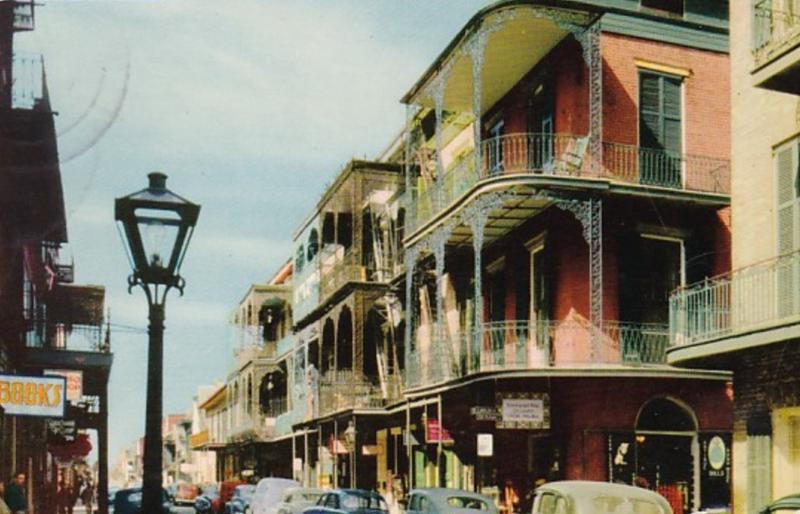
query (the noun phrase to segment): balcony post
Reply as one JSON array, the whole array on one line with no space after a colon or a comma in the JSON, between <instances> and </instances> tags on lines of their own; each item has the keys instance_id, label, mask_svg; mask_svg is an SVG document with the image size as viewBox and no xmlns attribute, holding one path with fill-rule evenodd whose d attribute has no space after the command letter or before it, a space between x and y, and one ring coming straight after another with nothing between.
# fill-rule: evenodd
<instances>
[{"instance_id":1,"label":"balcony post","mask_svg":"<svg viewBox=\"0 0 800 514\"><path fill-rule=\"evenodd\" d=\"M602 121L603 100L602 95L602 69L601 36L600 22L598 21L579 32L572 32L582 47L584 60L589 72L589 154L591 158L591 166L590 173L594 176L600 176L603 170Z\"/></svg>"},{"instance_id":2,"label":"balcony post","mask_svg":"<svg viewBox=\"0 0 800 514\"><path fill-rule=\"evenodd\" d=\"M405 301L405 341L404 350L406 367L409 368L412 343L416 347L412 339L414 325L416 321L414 313L414 275L416 263L419 253L417 245L406 248L404 257L405 259L405 292L406 296Z\"/></svg>"},{"instance_id":3,"label":"balcony post","mask_svg":"<svg viewBox=\"0 0 800 514\"><path fill-rule=\"evenodd\" d=\"M481 343L481 327L483 319L482 280L482 249L484 241L484 229L488 217L488 213L482 213L482 215L475 216L470 221L470 225L473 235L474 269L474 315L473 338L473 346L470 358L476 358L480 359Z\"/></svg>"}]
</instances>

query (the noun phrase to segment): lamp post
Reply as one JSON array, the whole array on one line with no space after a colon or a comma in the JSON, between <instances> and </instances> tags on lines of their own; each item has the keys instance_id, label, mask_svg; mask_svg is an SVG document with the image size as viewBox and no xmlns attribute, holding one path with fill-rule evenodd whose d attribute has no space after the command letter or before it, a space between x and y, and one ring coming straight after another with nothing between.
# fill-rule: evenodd
<instances>
[{"instance_id":1,"label":"lamp post","mask_svg":"<svg viewBox=\"0 0 800 514\"><path fill-rule=\"evenodd\" d=\"M142 512L151 513L162 512L161 474L162 470L162 408L164 304L169 290L175 287L182 295L185 281L178 273L199 214L200 206L190 202L168 190L166 186L166 175L158 171L148 174L149 182L148 188L115 200L115 219L124 232L123 238L133 272L128 279L129 293L137 285L145 291L149 309L149 337L143 481Z\"/></svg>"}]
</instances>

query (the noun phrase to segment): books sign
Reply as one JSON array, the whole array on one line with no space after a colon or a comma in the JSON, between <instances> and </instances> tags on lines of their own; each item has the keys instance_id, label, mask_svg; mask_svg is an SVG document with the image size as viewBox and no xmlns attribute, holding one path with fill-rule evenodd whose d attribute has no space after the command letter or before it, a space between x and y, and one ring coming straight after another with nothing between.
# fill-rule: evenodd
<instances>
[{"instance_id":1,"label":"books sign","mask_svg":"<svg viewBox=\"0 0 800 514\"><path fill-rule=\"evenodd\" d=\"M66 381L64 377L42 376L0 375L0 403L6 415L33 416L60 418L64 417L66 405Z\"/></svg>"},{"instance_id":2,"label":"books sign","mask_svg":"<svg viewBox=\"0 0 800 514\"><path fill-rule=\"evenodd\" d=\"M426 423L426 443L451 443L454 441L446 428L442 427L438 419L428 419Z\"/></svg>"},{"instance_id":3,"label":"books sign","mask_svg":"<svg viewBox=\"0 0 800 514\"><path fill-rule=\"evenodd\" d=\"M499 412L499 417L496 423L496 427L502 429L550 429L549 395L545 393L497 393L496 399Z\"/></svg>"}]
</instances>

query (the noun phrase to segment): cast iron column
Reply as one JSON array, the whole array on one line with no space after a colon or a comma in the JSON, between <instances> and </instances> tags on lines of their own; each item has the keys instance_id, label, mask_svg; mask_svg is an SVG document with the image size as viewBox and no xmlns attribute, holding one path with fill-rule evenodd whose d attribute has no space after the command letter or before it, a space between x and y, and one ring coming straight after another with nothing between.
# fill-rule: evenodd
<instances>
[{"instance_id":1,"label":"cast iron column","mask_svg":"<svg viewBox=\"0 0 800 514\"><path fill-rule=\"evenodd\" d=\"M145 435L143 463L143 484L142 513L157 513L162 511L161 491L162 487L162 434L161 430L162 418L163 346L164 316L164 305L156 303L149 298L149 337Z\"/></svg>"},{"instance_id":2,"label":"cast iron column","mask_svg":"<svg viewBox=\"0 0 800 514\"><path fill-rule=\"evenodd\" d=\"M108 376L104 376L104 382L99 401L100 403L100 422L98 432L98 458L99 462L97 495L98 509L99 514L108 514L108 385Z\"/></svg>"}]
</instances>

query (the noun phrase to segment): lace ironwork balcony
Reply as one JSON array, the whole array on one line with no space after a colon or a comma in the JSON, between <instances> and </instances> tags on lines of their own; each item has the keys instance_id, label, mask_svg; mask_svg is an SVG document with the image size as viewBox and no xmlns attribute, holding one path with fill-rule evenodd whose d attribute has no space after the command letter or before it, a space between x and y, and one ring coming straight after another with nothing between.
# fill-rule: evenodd
<instances>
[{"instance_id":1,"label":"lace ironwork balcony","mask_svg":"<svg viewBox=\"0 0 800 514\"><path fill-rule=\"evenodd\" d=\"M580 320L544 321L508 321L485 323L478 330L465 331L438 337L417 337L417 347L409 353L406 368L406 388L412 388L436 384L480 373L519 370L533 370L569 366L613 365L644 365L665 363L668 338L667 325L628 323L607 320L596 326Z\"/></svg>"},{"instance_id":2,"label":"lace ironwork balcony","mask_svg":"<svg viewBox=\"0 0 800 514\"><path fill-rule=\"evenodd\" d=\"M673 293L670 299L670 333L672 344L681 345L709 341L742 333L771 328L800 322L800 250L721 275L713 279L694 284Z\"/></svg>"},{"instance_id":3,"label":"lace ironwork balcony","mask_svg":"<svg viewBox=\"0 0 800 514\"><path fill-rule=\"evenodd\" d=\"M265 409L264 410L264 416L270 418L276 418L279 416L288 412L288 401L286 397L279 398L273 398L269 399Z\"/></svg>"},{"instance_id":4,"label":"lace ironwork balcony","mask_svg":"<svg viewBox=\"0 0 800 514\"><path fill-rule=\"evenodd\" d=\"M320 415L327 415L347 408L381 408L386 405L387 400L392 398L391 392L385 395L378 384L376 386L377 377L372 380L354 373L352 371L338 370L335 374L329 373L321 377L319 385L320 389L319 399L320 403Z\"/></svg>"},{"instance_id":5,"label":"lace ironwork balcony","mask_svg":"<svg viewBox=\"0 0 800 514\"><path fill-rule=\"evenodd\" d=\"M108 353L111 349L105 345L102 336L102 326L78 324L67 325L59 323L55 324L33 321L32 326L26 334L26 345L30 348L41 348L49 350L75 351Z\"/></svg>"},{"instance_id":6,"label":"lace ironwork balcony","mask_svg":"<svg viewBox=\"0 0 800 514\"><path fill-rule=\"evenodd\" d=\"M474 151L467 151L442 163L444 170L441 180L437 178L438 157L435 150L425 147L416 152L416 163L421 172L409 195L411 207L410 229L417 229L461 197L478 183L512 175L535 175L602 179L615 182L698 192L730 194L730 166L727 160L704 156L672 153L662 150L610 142L603 142L603 162L601 167L592 166L588 149L589 137L567 134L515 133L487 139L481 142L481 156L477 171Z\"/></svg>"},{"instance_id":7,"label":"lace ironwork balcony","mask_svg":"<svg viewBox=\"0 0 800 514\"><path fill-rule=\"evenodd\" d=\"M755 64L757 68L771 61L780 55L800 44L800 14L792 4L791 0L759 0L753 7L754 11L753 42L753 53Z\"/></svg>"},{"instance_id":8,"label":"lace ironwork balcony","mask_svg":"<svg viewBox=\"0 0 800 514\"><path fill-rule=\"evenodd\" d=\"M17 109L32 109L43 99L44 91L44 68L43 59L40 54L19 52L15 52L13 58L13 67L12 71L14 79L12 86L12 108Z\"/></svg>"},{"instance_id":9,"label":"lace ironwork balcony","mask_svg":"<svg viewBox=\"0 0 800 514\"><path fill-rule=\"evenodd\" d=\"M322 301L337 291L342 287L349 282L366 280L365 267L361 265L360 261L357 254L351 250L345 252L340 248L327 252L323 249L323 254L321 258L320 285L319 289L320 293L320 300Z\"/></svg>"}]
</instances>

